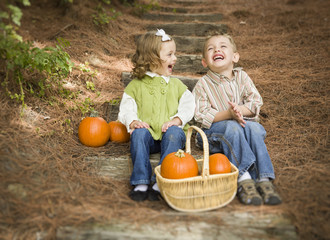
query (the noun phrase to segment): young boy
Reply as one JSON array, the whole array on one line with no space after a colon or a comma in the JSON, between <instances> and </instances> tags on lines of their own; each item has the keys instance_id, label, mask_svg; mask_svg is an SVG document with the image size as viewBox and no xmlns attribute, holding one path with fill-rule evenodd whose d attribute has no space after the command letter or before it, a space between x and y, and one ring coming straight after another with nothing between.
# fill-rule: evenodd
<instances>
[{"instance_id":1,"label":"young boy","mask_svg":"<svg viewBox=\"0 0 330 240\"><path fill-rule=\"evenodd\" d=\"M264 140L266 132L262 125L257 122L260 109L263 103L262 99L254 84L247 74L240 68L234 68L234 64L238 62L239 58L239 54L236 49L236 46L231 36L224 34L211 36L205 40L203 51L202 65L210 70L201 78L196 85L193 91L196 105L195 114L195 120L200 124L208 139L210 151L210 154L221 152L225 154L234 165L238 167L239 171L238 186L237 196L243 204L252 205L260 205L263 203L269 205L276 205L281 203L281 199L271 182L275 177L273 166L266 147ZM197 145L202 146L202 138L197 134Z\"/></svg>"}]
</instances>

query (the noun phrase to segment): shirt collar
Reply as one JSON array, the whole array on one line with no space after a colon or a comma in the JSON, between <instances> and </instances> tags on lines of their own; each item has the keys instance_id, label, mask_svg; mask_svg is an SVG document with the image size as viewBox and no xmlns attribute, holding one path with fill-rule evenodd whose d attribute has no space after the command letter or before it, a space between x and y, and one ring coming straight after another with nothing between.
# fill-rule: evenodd
<instances>
[{"instance_id":1,"label":"shirt collar","mask_svg":"<svg viewBox=\"0 0 330 240\"><path fill-rule=\"evenodd\" d=\"M227 77L218 73L214 72L211 70L208 71L207 74L212 79L218 82L225 80L230 81L234 79L235 79L236 76L238 72L242 70L242 68L241 67L237 67L233 69L233 73L234 75L233 79L230 79Z\"/></svg>"},{"instance_id":2,"label":"shirt collar","mask_svg":"<svg viewBox=\"0 0 330 240\"><path fill-rule=\"evenodd\" d=\"M162 77L166 82L168 84L170 80L170 77L168 76L159 75L159 74L153 72L147 71L146 74L147 75L153 78L156 77Z\"/></svg>"}]
</instances>

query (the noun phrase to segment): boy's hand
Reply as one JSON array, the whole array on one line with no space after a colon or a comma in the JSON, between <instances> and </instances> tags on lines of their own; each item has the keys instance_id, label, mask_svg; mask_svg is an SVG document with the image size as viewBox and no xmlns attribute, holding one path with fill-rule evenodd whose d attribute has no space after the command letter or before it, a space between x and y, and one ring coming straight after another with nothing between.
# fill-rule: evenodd
<instances>
[{"instance_id":1,"label":"boy's hand","mask_svg":"<svg viewBox=\"0 0 330 240\"><path fill-rule=\"evenodd\" d=\"M133 131L138 128L148 128L150 127L148 123L135 120L130 124L130 133L131 135Z\"/></svg>"},{"instance_id":2,"label":"boy's hand","mask_svg":"<svg viewBox=\"0 0 330 240\"><path fill-rule=\"evenodd\" d=\"M236 104L232 102L228 102L230 106L229 110L234 120L235 120L243 127L245 127L246 121L244 120L242 112L239 106L239 105Z\"/></svg>"},{"instance_id":3,"label":"boy's hand","mask_svg":"<svg viewBox=\"0 0 330 240\"><path fill-rule=\"evenodd\" d=\"M180 118L176 117L174 118L173 119L169 121L164 123L162 126L162 132L166 132L169 127L174 126L178 126L182 125L182 122Z\"/></svg>"}]
</instances>

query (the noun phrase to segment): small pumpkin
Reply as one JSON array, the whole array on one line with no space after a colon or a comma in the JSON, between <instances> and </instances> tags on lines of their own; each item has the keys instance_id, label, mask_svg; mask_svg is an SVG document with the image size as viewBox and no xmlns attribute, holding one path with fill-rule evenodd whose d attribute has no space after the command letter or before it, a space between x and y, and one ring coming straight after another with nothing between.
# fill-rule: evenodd
<instances>
[{"instance_id":1,"label":"small pumpkin","mask_svg":"<svg viewBox=\"0 0 330 240\"><path fill-rule=\"evenodd\" d=\"M127 129L125 125L118 121L112 121L109 123L110 133L110 141L121 143L125 143L129 141L130 139L130 135L127 131Z\"/></svg>"},{"instance_id":2,"label":"small pumpkin","mask_svg":"<svg viewBox=\"0 0 330 240\"><path fill-rule=\"evenodd\" d=\"M109 140L110 134L109 127L107 123L103 118L99 117L86 117L80 122L78 130L78 136L81 143L87 146L94 147L99 147L105 145Z\"/></svg>"},{"instance_id":3,"label":"small pumpkin","mask_svg":"<svg viewBox=\"0 0 330 240\"><path fill-rule=\"evenodd\" d=\"M231 164L229 160L225 155L220 153L215 153L217 154L212 154L209 158L209 168L210 174L231 173Z\"/></svg>"},{"instance_id":4,"label":"small pumpkin","mask_svg":"<svg viewBox=\"0 0 330 240\"><path fill-rule=\"evenodd\" d=\"M164 159L161 165L161 176L165 178L172 179L181 179L185 178L194 177L198 175L198 165L196 160L193 156L188 153L186 153L182 150L180 149L176 152L174 152L167 155Z\"/></svg>"}]
</instances>

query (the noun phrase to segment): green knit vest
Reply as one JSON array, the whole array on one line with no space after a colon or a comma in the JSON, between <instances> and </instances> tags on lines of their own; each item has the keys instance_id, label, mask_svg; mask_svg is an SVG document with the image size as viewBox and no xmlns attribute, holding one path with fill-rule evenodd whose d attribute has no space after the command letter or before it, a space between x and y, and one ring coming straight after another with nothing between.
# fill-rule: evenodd
<instances>
[{"instance_id":1,"label":"green knit vest","mask_svg":"<svg viewBox=\"0 0 330 240\"><path fill-rule=\"evenodd\" d=\"M169 121L171 117L177 114L180 99L183 94L186 90L187 86L182 83L179 79L175 78L171 78L168 84L162 77L156 77L152 78L146 75L141 80L137 79L133 79L128 85L125 89L125 93L132 97L136 101L138 117L140 120L149 124L150 128L148 129L155 140L161 140L162 136L161 128L164 122ZM189 125L187 123L184 127L184 131L188 130Z\"/></svg>"}]
</instances>

